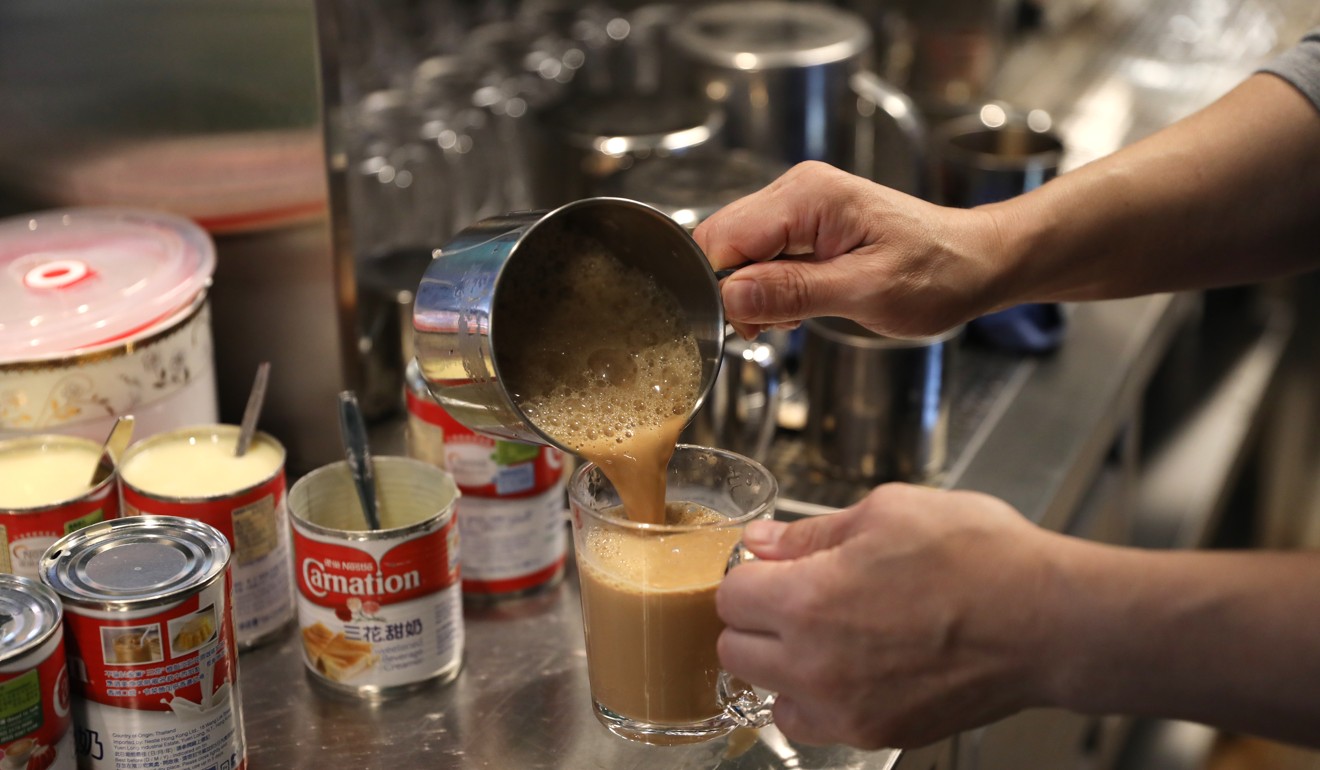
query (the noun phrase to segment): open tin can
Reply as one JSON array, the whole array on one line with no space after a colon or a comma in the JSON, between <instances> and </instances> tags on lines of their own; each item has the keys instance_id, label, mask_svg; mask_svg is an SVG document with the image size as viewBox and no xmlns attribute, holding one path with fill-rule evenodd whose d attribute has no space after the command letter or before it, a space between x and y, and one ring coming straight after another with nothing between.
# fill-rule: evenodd
<instances>
[{"instance_id":1,"label":"open tin can","mask_svg":"<svg viewBox=\"0 0 1320 770\"><path fill-rule=\"evenodd\" d=\"M285 510L285 452L280 442L263 432L257 432L248 451L240 458L233 455L240 428L232 425L203 425L162 433L131 445L120 462L124 516L144 514L179 516L204 522L222 532L232 547L236 640L240 649L249 649L276 638L293 619L292 580L288 565L289 541Z\"/></svg>"},{"instance_id":2,"label":"open tin can","mask_svg":"<svg viewBox=\"0 0 1320 770\"><path fill-rule=\"evenodd\" d=\"M333 690L368 698L381 698L413 690L426 684L453 680L461 666L464 636L455 505L460 494L451 474L416 459L378 456L373 462L379 495L382 530L368 530L346 461L321 467L296 482L290 490L289 505L298 596L298 616L305 664L314 681Z\"/></svg>"},{"instance_id":3,"label":"open tin can","mask_svg":"<svg viewBox=\"0 0 1320 770\"><path fill-rule=\"evenodd\" d=\"M0 571L32 578L38 577L41 556L49 546L61 537L88 525L117 517L119 508L118 478L112 460L103 456L100 445L88 439L58 435L39 435L0 441ZM103 465L104 478L92 485L94 472Z\"/></svg>"}]
</instances>

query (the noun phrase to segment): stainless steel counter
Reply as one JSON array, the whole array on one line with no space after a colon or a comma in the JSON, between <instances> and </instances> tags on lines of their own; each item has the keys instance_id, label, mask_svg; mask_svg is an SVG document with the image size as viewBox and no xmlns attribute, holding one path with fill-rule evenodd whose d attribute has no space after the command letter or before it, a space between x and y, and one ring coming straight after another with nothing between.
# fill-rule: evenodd
<instances>
[{"instance_id":1,"label":"stainless steel counter","mask_svg":"<svg viewBox=\"0 0 1320 770\"><path fill-rule=\"evenodd\" d=\"M243 654L239 663L251 767L258 770L278 768L456 768L612 770L620 768L839 768L886 770L896 765L898 751L861 752L840 747L813 748L792 746L776 731L763 731L755 745L739 758L726 758L727 738L688 747L659 748L633 743L609 734L591 714L576 577L570 573L565 582L541 596L491 608L467 611L465 666L456 681L377 705L331 694L307 680L299 653L297 634L289 633L280 643Z\"/></svg>"},{"instance_id":2,"label":"stainless steel counter","mask_svg":"<svg viewBox=\"0 0 1320 770\"><path fill-rule=\"evenodd\" d=\"M763 731L754 747L738 758L725 758L726 739L696 746L664 749L634 744L610 735L590 712L576 577L571 572L563 583L540 596L489 608L468 610L465 667L455 682L377 705L346 699L317 688L305 677L295 635L241 656L240 671L251 765L259 769L339 767L386 768L436 767L441 768L852 768L858 770L949 767L949 745L918 752L862 752L840 747L814 748L791 745L775 730ZM1068 343L1054 355L1038 359L1003 358L999 363L1013 372L992 396L984 400L980 425L967 433L946 485L979 489L999 495L1045 526L1063 527L1121 428L1120 416L1131 414L1137 397L1187 305L1172 296L1089 304L1072 310Z\"/></svg>"}]
</instances>

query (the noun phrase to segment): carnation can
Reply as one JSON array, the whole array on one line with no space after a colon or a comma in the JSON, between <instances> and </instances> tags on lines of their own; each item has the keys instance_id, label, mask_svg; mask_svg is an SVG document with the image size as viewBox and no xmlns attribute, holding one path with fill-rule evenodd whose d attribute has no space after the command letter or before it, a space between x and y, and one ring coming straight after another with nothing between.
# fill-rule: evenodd
<instances>
[{"instance_id":1,"label":"carnation can","mask_svg":"<svg viewBox=\"0 0 1320 770\"><path fill-rule=\"evenodd\" d=\"M230 548L224 535L204 522L169 516L138 516L95 524L58 540L42 558L41 579L59 596L64 609L79 768L94 770L241 770L246 766L231 601Z\"/></svg>"},{"instance_id":2,"label":"carnation can","mask_svg":"<svg viewBox=\"0 0 1320 770\"><path fill-rule=\"evenodd\" d=\"M241 458L233 455L240 428L230 425L203 425L156 435L131 446L120 464L124 515L146 514L179 516L204 522L223 532L232 549L233 595L238 648L249 649L276 638L293 619L294 606L285 505L285 450L275 438L257 431L247 452Z\"/></svg>"},{"instance_id":3,"label":"carnation can","mask_svg":"<svg viewBox=\"0 0 1320 770\"><path fill-rule=\"evenodd\" d=\"M408 442L410 455L445 469L453 475L462 495L456 511L463 544L462 583L464 596L472 601L495 600L527 595L554 585L562 578L567 554L567 533L564 498L564 454L557 448L498 439L476 433L459 423L430 394L414 360L407 371Z\"/></svg>"},{"instance_id":4,"label":"carnation can","mask_svg":"<svg viewBox=\"0 0 1320 770\"><path fill-rule=\"evenodd\" d=\"M75 767L70 694L63 635L63 616L59 598L48 588L33 579L11 575L0 575L0 767L4 770L71 770Z\"/></svg>"},{"instance_id":5,"label":"carnation can","mask_svg":"<svg viewBox=\"0 0 1320 770\"><path fill-rule=\"evenodd\" d=\"M453 511L460 494L450 473L411 458L379 457L373 461L380 502L381 530L367 528L346 462L324 466L299 480L288 493L303 659L314 681L334 690L370 698L390 696L431 683L452 681L461 666L464 637L459 567L459 535Z\"/></svg>"},{"instance_id":6,"label":"carnation can","mask_svg":"<svg viewBox=\"0 0 1320 770\"><path fill-rule=\"evenodd\" d=\"M37 435L0 441L0 571L36 579L42 554L56 540L87 525L116 517L119 509L118 482L112 459L104 456L98 443L82 438L58 435ZM99 468L101 477L93 485L93 478Z\"/></svg>"}]
</instances>

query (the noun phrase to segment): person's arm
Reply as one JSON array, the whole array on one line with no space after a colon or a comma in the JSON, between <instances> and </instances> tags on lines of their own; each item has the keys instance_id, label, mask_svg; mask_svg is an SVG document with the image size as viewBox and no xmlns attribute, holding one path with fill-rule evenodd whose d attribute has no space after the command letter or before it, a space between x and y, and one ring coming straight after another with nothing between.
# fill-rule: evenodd
<instances>
[{"instance_id":1,"label":"person's arm","mask_svg":"<svg viewBox=\"0 0 1320 770\"><path fill-rule=\"evenodd\" d=\"M800 165L763 190L726 206L698 228L694 235L717 270L786 255L793 258L741 268L722 285L727 314L745 334L817 315L845 315L881 333L907 337L936 333L992 309L1027 301L1112 298L1156 291L1209 287L1281 276L1320 265L1320 112L1293 86L1273 75L1258 73L1206 109L1108 157L1065 174L1016 199L967 210L938 207L814 162Z\"/></svg>"},{"instance_id":2,"label":"person's arm","mask_svg":"<svg viewBox=\"0 0 1320 770\"><path fill-rule=\"evenodd\" d=\"M1273 75L1258 73L1204 110L1106 158L1093 162L1014 200L984 207L995 218L1003 236L1011 299L1078 300L1120 297L1159 291L1222 286L1295 273L1320 264L1320 112L1293 86Z\"/></svg>"},{"instance_id":3,"label":"person's arm","mask_svg":"<svg viewBox=\"0 0 1320 770\"><path fill-rule=\"evenodd\" d=\"M984 495L892 484L879 487L864 502L837 514L790 523L749 523L743 539L760 558L731 570L717 593L717 608L728 626L718 642L722 664L730 674L779 692L774 720L787 736L806 743L844 743L865 748L919 746L1031 707L1056 706L1093 714L1118 713L1186 719L1320 747L1320 554L1154 552L1101 545L1040 530L1003 502Z\"/></svg>"}]
</instances>

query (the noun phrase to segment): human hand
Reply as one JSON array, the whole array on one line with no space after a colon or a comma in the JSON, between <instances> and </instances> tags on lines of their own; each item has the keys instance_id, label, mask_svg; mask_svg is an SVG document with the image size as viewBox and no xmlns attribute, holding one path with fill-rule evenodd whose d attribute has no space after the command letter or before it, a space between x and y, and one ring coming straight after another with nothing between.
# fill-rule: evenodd
<instances>
[{"instance_id":1,"label":"human hand","mask_svg":"<svg viewBox=\"0 0 1320 770\"><path fill-rule=\"evenodd\" d=\"M716 270L783 257L771 263L747 265L721 283L727 319L748 339L768 327L793 326L807 317L827 315L847 317L880 334L899 337L917 337L940 333L1003 303L998 295L1005 260L994 255L1001 247L993 216L985 211L939 207L814 161L797 165L766 188L723 207L698 227L693 235Z\"/></svg>"},{"instance_id":2,"label":"human hand","mask_svg":"<svg viewBox=\"0 0 1320 770\"><path fill-rule=\"evenodd\" d=\"M1057 555L1077 542L1035 527L1004 502L978 493L941 491L903 484L878 486L862 503L836 514L794 523L752 522L745 531L744 542L759 558L729 571L717 594L718 613L728 626L719 639L720 662L731 675L779 693L773 718L788 737L808 744L843 743L866 749L919 746L1054 699L1048 662L1054 629L1049 621Z\"/></svg>"}]
</instances>

